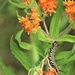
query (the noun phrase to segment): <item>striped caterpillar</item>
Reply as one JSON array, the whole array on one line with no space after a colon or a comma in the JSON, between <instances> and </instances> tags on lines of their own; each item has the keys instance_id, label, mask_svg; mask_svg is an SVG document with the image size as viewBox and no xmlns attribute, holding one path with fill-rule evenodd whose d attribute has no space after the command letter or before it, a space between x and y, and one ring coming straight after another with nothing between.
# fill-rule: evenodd
<instances>
[{"instance_id":1,"label":"striped caterpillar","mask_svg":"<svg viewBox=\"0 0 75 75\"><path fill-rule=\"evenodd\" d=\"M57 48L57 43L55 42L53 42L49 51L47 54L48 59L50 64L52 68L56 69L56 71L59 75L59 70L56 64L54 59L55 51Z\"/></svg>"}]
</instances>

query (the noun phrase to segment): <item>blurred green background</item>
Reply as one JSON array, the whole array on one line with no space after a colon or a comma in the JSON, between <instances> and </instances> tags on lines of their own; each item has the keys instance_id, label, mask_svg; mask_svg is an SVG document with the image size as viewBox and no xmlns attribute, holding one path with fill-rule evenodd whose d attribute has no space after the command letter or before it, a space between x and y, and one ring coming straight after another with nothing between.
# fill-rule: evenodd
<instances>
[{"instance_id":1,"label":"blurred green background","mask_svg":"<svg viewBox=\"0 0 75 75\"><path fill-rule=\"evenodd\" d=\"M10 40L11 36L16 34L20 29L21 31L21 26L18 22L18 20L16 14L16 10L20 10L18 9L9 3L8 0L0 0L0 56L2 59L5 65L12 69L14 73L15 72L17 75L26 75L25 69L24 68L14 57L11 53L10 48ZM5 75L1 68L0 66L0 75Z\"/></svg>"},{"instance_id":2,"label":"blurred green background","mask_svg":"<svg viewBox=\"0 0 75 75\"><path fill-rule=\"evenodd\" d=\"M21 31L21 26L18 22L18 20L16 14L16 10L20 11L20 13L21 13L20 9L17 8L9 3L8 0L0 0L0 57L1 57L3 61L6 66L12 69L12 71L16 73L16 75L27 75L27 72L26 72L24 67L19 63L11 53L10 48L10 40L11 36L16 34L20 29ZM1 66L0 68L0 75L5 75L4 72L3 73ZM71 34L75 35L75 30L73 30L72 29ZM75 71L75 68L71 69L74 70L73 72L72 71L73 74L71 75L75 75L75 73L74 73L73 73ZM61 49L64 49L67 45L68 47L68 44L63 46L65 47L63 48ZM72 47L70 46L69 46L70 48Z\"/></svg>"}]
</instances>

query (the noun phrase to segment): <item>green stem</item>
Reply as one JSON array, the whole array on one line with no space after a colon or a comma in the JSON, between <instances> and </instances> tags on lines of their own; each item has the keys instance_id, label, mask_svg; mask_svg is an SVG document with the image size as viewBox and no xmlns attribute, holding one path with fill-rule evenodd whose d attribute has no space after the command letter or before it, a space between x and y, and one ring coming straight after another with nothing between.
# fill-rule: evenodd
<instances>
[{"instance_id":1,"label":"green stem","mask_svg":"<svg viewBox=\"0 0 75 75\"><path fill-rule=\"evenodd\" d=\"M69 24L69 26L57 36L54 38L56 39L62 35L63 34L67 33L71 28L71 25L74 23L70 23L72 24Z\"/></svg>"},{"instance_id":2,"label":"green stem","mask_svg":"<svg viewBox=\"0 0 75 75\"><path fill-rule=\"evenodd\" d=\"M43 23L47 36L50 37L49 34L47 26L45 20L45 16L43 19Z\"/></svg>"}]
</instances>

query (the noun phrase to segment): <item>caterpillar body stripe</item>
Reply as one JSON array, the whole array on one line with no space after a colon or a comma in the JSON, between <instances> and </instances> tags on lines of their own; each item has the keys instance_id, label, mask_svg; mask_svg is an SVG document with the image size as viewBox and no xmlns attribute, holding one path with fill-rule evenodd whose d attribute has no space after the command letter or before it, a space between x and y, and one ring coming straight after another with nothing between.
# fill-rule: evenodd
<instances>
[{"instance_id":1,"label":"caterpillar body stripe","mask_svg":"<svg viewBox=\"0 0 75 75\"><path fill-rule=\"evenodd\" d=\"M47 54L50 65L54 68L55 68L57 73L59 74L59 70L56 63L54 59L55 52L57 48L57 43L55 42L53 42L49 51Z\"/></svg>"}]
</instances>

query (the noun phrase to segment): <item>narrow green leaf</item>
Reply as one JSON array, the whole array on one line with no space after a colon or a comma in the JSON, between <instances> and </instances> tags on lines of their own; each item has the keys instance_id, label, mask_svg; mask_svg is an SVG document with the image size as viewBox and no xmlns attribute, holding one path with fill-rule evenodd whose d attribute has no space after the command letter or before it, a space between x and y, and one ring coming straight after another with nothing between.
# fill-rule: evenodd
<instances>
[{"instance_id":1,"label":"narrow green leaf","mask_svg":"<svg viewBox=\"0 0 75 75\"><path fill-rule=\"evenodd\" d=\"M18 13L18 11L16 11L16 13L19 20L21 17Z\"/></svg>"},{"instance_id":2,"label":"narrow green leaf","mask_svg":"<svg viewBox=\"0 0 75 75\"><path fill-rule=\"evenodd\" d=\"M45 55L46 55L50 48L50 44L48 43L43 43L42 46L43 44L44 54Z\"/></svg>"},{"instance_id":3,"label":"narrow green leaf","mask_svg":"<svg viewBox=\"0 0 75 75\"><path fill-rule=\"evenodd\" d=\"M72 53L75 53L75 44L74 44L72 49Z\"/></svg>"},{"instance_id":4,"label":"narrow green leaf","mask_svg":"<svg viewBox=\"0 0 75 75\"><path fill-rule=\"evenodd\" d=\"M57 60L57 64L60 65L58 66L66 64L72 61L75 61L75 54L70 57L66 59L62 59L58 61Z\"/></svg>"},{"instance_id":5,"label":"narrow green leaf","mask_svg":"<svg viewBox=\"0 0 75 75\"><path fill-rule=\"evenodd\" d=\"M38 36L34 34L31 34L30 37L31 37L31 41L34 45L36 49L41 56L44 56L44 51L43 50L42 43L38 40Z\"/></svg>"},{"instance_id":6,"label":"narrow green leaf","mask_svg":"<svg viewBox=\"0 0 75 75\"><path fill-rule=\"evenodd\" d=\"M39 58L39 55L36 47L32 41L32 49L31 47L32 53L32 57L33 59L32 60L34 64L34 65L38 62Z\"/></svg>"},{"instance_id":7,"label":"narrow green leaf","mask_svg":"<svg viewBox=\"0 0 75 75\"><path fill-rule=\"evenodd\" d=\"M56 60L63 59L61 60L68 58L72 55L72 51L62 51L64 52L60 52L56 54L55 59Z\"/></svg>"},{"instance_id":8,"label":"narrow green leaf","mask_svg":"<svg viewBox=\"0 0 75 75\"><path fill-rule=\"evenodd\" d=\"M22 9L27 8L29 7L29 5L21 3L16 3L11 0L7 0L10 1L8 2L19 8L24 8Z\"/></svg>"},{"instance_id":9,"label":"narrow green leaf","mask_svg":"<svg viewBox=\"0 0 75 75\"><path fill-rule=\"evenodd\" d=\"M13 55L14 55L16 59L18 59L21 64L28 70L32 67L32 62L30 58L23 52L21 51L13 40L13 37L11 37L10 43L10 47Z\"/></svg>"},{"instance_id":10,"label":"narrow green leaf","mask_svg":"<svg viewBox=\"0 0 75 75\"><path fill-rule=\"evenodd\" d=\"M21 41L21 36L23 32L23 30L21 30L16 34L15 38L18 42L19 44Z\"/></svg>"},{"instance_id":11,"label":"narrow green leaf","mask_svg":"<svg viewBox=\"0 0 75 75\"><path fill-rule=\"evenodd\" d=\"M75 52L75 45L74 43L72 50L68 51L64 51L60 52L55 55L55 60L60 60L67 59L72 56Z\"/></svg>"},{"instance_id":12,"label":"narrow green leaf","mask_svg":"<svg viewBox=\"0 0 75 75\"><path fill-rule=\"evenodd\" d=\"M6 75L17 75L15 74L9 69L5 66L1 58L0 59L0 65L2 68L5 74Z\"/></svg>"},{"instance_id":13,"label":"narrow green leaf","mask_svg":"<svg viewBox=\"0 0 75 75\"><path fill-rule=\"evenodd\" d=\"M23 32L23 30L21 30L16 34L15 38L18 42L20 47L26 50L31 50L31 44L25 42L21 42L21 36Z\"/></svg>"},{"instance_id":14,"label":"narrow green leaf","mask_svg":"<svg viewBox=\"0 0 75 75\"><path fill-rule=\"evenodd\" d=\"M68 17L67 13L64 12L62 16L61 22L60 25L60 32L61 32L66 28L68 21Z\"/></svg>"},{"instance_id":15,"label":"narrow green leaf","mask_svg":"<svg viewBox=\"0 0 75 75\"><path fill-rule=\"evenodd\" d=\"M60 24L59 25L60 22L63 9L63 0L58 0L58 2L56 12L53 16L50 24L50 30L49 31L51 38L54 38L59 34Z\"/></svg>"},{"instance_id":16,"label":"narrow green leaf","mask_svg":"<svg viewBox=\"0 0 75 75\"><path fill-rule=\"evenodd\" d=\"M64 41L68 42L75 43L75 36L67 34L64 34L55 40L60 41Z\"/></svg>"},{"instance_id":17,"label":"narrow green leaf","mask_svg":"<svg viewBox=\"0 0 75 75\"><path fill-rule=\"evenodd\" d=\"M24 42L20 42L19 45L20 47L27 50L31 50L31 44L26 43Z\"/></svg>"},{"instance_id":18,"label":"narrow green leaf","mask_svg":"<svg viewBox=\"0 0 75 75\"><path fill-rule=\"evenodd\" d=\"M71 74L71 70L74 64L74 62L70 62L67 64L62 66L60 73L60 75L71 75L70 72ZM62 71L64 72L61 72Z\"/></svg>"}]
</instances>

